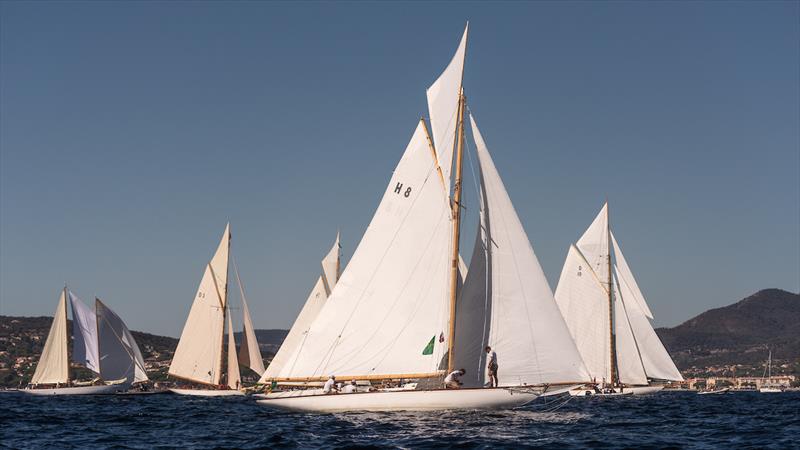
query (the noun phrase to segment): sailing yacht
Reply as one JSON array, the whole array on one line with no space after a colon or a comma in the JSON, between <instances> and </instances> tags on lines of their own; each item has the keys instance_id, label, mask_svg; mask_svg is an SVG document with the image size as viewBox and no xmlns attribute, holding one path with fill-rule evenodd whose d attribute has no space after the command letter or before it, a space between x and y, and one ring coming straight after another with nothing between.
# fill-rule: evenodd
<instances>
[{"instance_id":1,"label":"sailing yacht","mask_svg":"<svg viewBox=\"0 0 800 450\"><path fill-rule=\"evenodd\" d=\"M467 26L452 61L427 91L431 133L424 118L419 120L372 219L345 270L302 337L302 344L289 347L287 362L262 379L278 387L258 401L259 405L282 410L318 412L509 408L523 405L543 395L587 382L590 377L556 305L541 268L472 115L470 121L481 173L479 220L475 249L461 288L463 270L459 270L460 229L462 210L462 170L467 109L462 82L468 32ZM357 380L359 387L355 393L325 394L321 389L296 389L318 386L332 375L343 381ZM491 345L499 359L499 387L485 388L486 346ZM457 368L465 368L462 389L444 389L443 378Z\"/></svg>"},{"instance_id":2,"label":"sailing yacht","mask_svg":"<svg viewBox=\"0 0 800 450\"><path fill-rule=\"evenodd\" d=\"M216 252L206 267L170 366L168 374L174 378L198 385L203 385L207 388L173 388L169 390L179 395L209 396L243 396L239 366L240 361L260 375L264 369L258 345L238 272L235 268L236 278L241 292L244 330L241 356L237 356L228 295L228 273L230 254L230 225L227 224ZM227 350L225 343L225 333L227 329ZM220 383L225 373L225 384Z\"/></svg>"},{"instance_id":3,"label":"sailing yacht","mask_svg":"<svg viewBox=\"0 0 800 450\"><path fill-rule=\"evenodd\" d=\"M628 392L636 394L652 393L662 389L662 385L650 384L651 380L683 381L683 378L649 322L653 316L609 225L608 203L606 203L592 223L576 244L570 246L555 294L555 298L595 385L569 392L574 395L618 395Z\"/></svg>"},{"instance_id":4,"label":"sailing yacht","mask_svg":"<svg viewBox=\"0 0 800 450\"><path fill-rule=\"evenodd\" d=\"M53 321L41 356L30 384L24 392L35 395L86 395L111 394L128 389L132 384L147 381L142 355L132 335L120 317L99 299L95 299L95 311L91 310L65 286L60 295ZM69 336L67 317L67 302L71 305L73 320L72 333L73 341L72 362L92 371L97 378L91 381L83 382L70 378L70 361L68 349Z\"/></svg>"},{"instance_id":5,"label":"sailing yacht","mask_svg":"<svg viewBox=\"0 0 800 450\"><path fill-rule=\"evenodd\" d=\"M778 393L783 392L780 386L772 381L771 372L771 350L770 348L768 358L767 367L765 368L765 372L766 378L762 377L762 383L760 388L759 386L759 392L764 393Z\"/></svg>"}]
</instances>

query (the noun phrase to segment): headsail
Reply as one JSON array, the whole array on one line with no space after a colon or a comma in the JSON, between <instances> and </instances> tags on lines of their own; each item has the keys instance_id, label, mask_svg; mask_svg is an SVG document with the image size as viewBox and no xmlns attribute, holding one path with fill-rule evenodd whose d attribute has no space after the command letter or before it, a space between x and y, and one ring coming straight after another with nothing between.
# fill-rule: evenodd
<instances>
[{"instance_id":1,"label":"headsail","mask_svg":"<svg viewBox=\"0 0 800 450\"><path fill-rule=\"evenodd\" d=\"M67 323L66 288L61 293L49 332L40 358L31 381L32 384L45 384L66 383L69 379L69 371Z\"/></svg>"},{"instance_id":2,"label":"headsail","mask_svg":"<svg viewBox=\"0 0 800 450\"><path fill-rule=\"evenodd\" d=\"M617 348L617 360L619 379L621 383L632 385L643 385L647 384L647 378L635 339L633 335L624 304L618 281L615 276L614 283L614 324Z\"/></svg>"},{"instance_id":3,"label":"headsail","mask_svg":"<svg viewBox=\"0 0 800 450\"><path fill-rule=\"evenodd\" d=\"M68 291L68 296L72 310L73 320L73 339L74 339L72 359L74 363L82 365L97 374L100 374L100 358L98 348L98 340L97 317L95 312L88 307L78 298L73 293Z\"/></svg>"},{"instance_id":4,"label":"headsail","mask_svg":"<svg viewBox=\"0 0 800 450\"><path fill-rule=\"evenodd\" d=\"M451 61L439 77L427 90L427 96L431 127L439 165L445 182L445 188L449 196L451 170L458 123L458 115L459 95L461 90L468 35L468 23L458 47Z\"/></svg>"},{"instance_id":5,"label":"headsail","mask_svg":"<svg viewBox=\"0 0 800 450\"><path fill-rule=\"evenodd\" d=\"M126 379L133 383L142 382L148 380L142 355L140 350L130 331L120 317L100 300L96 298L95 307L97 315L99 341L98 346L100 358L100 374L104 380L115 380Z\"/></svg>"},{"instance_id":6,"label":"headsail","mask_svg":"<svg viewBox=\"0 0 800 450\"><path fill-rule=\"evenodd\" d=\"M587 381L589 376L556 304L545 276L472 115L471 124L481 171L482 197L482 221L478 232L483 236L477 243L482 247L473 254L479 258L468 271L462 301L478 305L479 311L488 312L488 335L485 340L497 354L502 369L499 373L499 385L513 386L563 382ZM473 332L477 335L485 334L486 325L472 328L461 336ZM456 358L460 359L461 343L456 340ZM484 284L484 290L472 291L472 286ZM471 279L475 276L483 279L474 284ZM467 299L474 294L478 299ZM491 305L484 308L487 299ZM471 342L482 340L474 337Z\"/></svg>"},{"instance_id":7,"label":"headsail","mask_svg":"<svg viewBox=\"0 0 800 450\"><path fill-rule=\"evenodd\" d=\"M612 231L610 233L614 251L615 262L617 275L629 288L632 299L636 301L639 307L648 318L653 319L653 315L649 308L643 295L626 261L619 245Z\"/></svg>"},{"instance_id":8,"label":"headsail","mask_svg":"<svg viewBox=\"0 0 800 450\"><path fill-rule=\"evenodd\" d=\"M207 265L169 369L169 374L187 380L208 384L219 384L221 377L221 363L224 327L228 269L228 261L230 238L229 224L227 225L215 255Z\"/></svg>"},{"instance_id":9,"label":"headsail","mask_svg":"<svg viewBox=\"0 0 800 450\"><path fill-rule=\"evenodd\" d=\"M234 266L237 283L241 296L243 316L242 331L242 340L238 356L238 360L241 365L249 368L259 374L259 376L263 375L264 371L263 361L250 314L237 266L234 260Z\"/></svg>"},{"instance_id":10,"label":"headsail","mask_svg":"<svg viewBox=\"0 0 800 450\"><path fill-rule=\"evenodd\" d=\"M340 264L340 245L339 232L336 239L331 249L322 261L322 273L308 297L303 307L278 351L263 374L259 382L264 384L268 379L277 377L282 371L284 366L288 365L290 373L295 359L290 359L302 348L307 332L319 313L332 290L338 281Z\"/></svg>"},{"instance_id":11,"label":"headsail","mask_svg":"<svg viewBox=\"0 0 800 450\"><path fill-rule=\"evenodd\" d=\"M429 148L421 120L387 187L381 202L351 260L316 319L307 332L304 344L290 358L292 365L283 365L279 378L321 377L330 374L360 376L384 376L400 374L432 374L436 372L447 345L435 345L431 352L424 351L432 336L438 336L446 329L449 315L445 301L448 297L450 230L450 207L441 186L436 163Z\"/></svg>"},{"instance_id":12,"label":"headsail","mask_svg":"<svg viewBox=\"0 0 800 450\"><path fill-rule=\"evenodd\" d=\"M227 384L230 389L239 389L241 386L241 381L237 355L233 329L230 311L228 311L227 318L228 339L227 358Z\"/></svg>"}]
</instances>

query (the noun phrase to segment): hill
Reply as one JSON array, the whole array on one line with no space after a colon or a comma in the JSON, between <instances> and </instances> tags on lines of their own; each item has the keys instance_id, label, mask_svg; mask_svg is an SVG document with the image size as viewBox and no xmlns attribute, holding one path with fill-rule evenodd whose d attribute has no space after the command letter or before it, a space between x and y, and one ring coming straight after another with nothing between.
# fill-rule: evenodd
<instances>
[{"instance_id":1,"label":"hill","mask_svg":"<svg viewBox=\"0 0 800 450\"><path fill-rule=\"evenodd\" d=\"M656 331L682 372L709 371L715 368L721 370L725 366L738 366L737 374L760 375L769 350L772 349L773 359L779 368L797 371L800 367L800 295L778 289L765 289L731 305L709 310L673 328L660 328Z\"/></svg>"}]
</instances>

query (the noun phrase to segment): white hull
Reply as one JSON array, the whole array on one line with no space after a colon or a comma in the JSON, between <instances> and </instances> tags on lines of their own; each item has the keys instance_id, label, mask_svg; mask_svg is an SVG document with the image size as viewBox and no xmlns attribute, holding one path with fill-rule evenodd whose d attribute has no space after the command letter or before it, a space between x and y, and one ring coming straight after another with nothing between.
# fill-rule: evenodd
<instances>
[{"instance_id":1,"label":"white hull","mask_svg":"<svg viewBox=\"0 0 800 450\"><path fill-rule=\"evenodd\" d=\"M730 390L730 388L726 388L717 390L709 391L702 391L698 392L699 395L724 394L728 393Z\"/></svg>"},{"instance_id":2,"label":"white hull","mask_svg":"<svg viewBox=\"0 0 800 450\"><path fill-rule=\"evenodd\" d=\"M210 397L238 396L245 396L244 392L237 390L222 390L200 389L169 389L169 391L179 395L193 396Z\"/></svg>"},{"instance_id":3,"label":"white hull","mask_svg":"<svg viewBox=\"0 0 800 450\"><path fill-rule=\"evenodd\" d=\"M326 413L337 412L378 411L417 411L463 409L504 409L522 406L538 398L541 393L502 388L480 388L476 389L430 390L425 391L407 390L344 394L283 396L279 394L267 394L263 400L256 401L260 405L285 411Z\"/></svg>"},{"instance_id":4,"label":"white hull","mask_svg":"<svg viewBox=\"0 0 800 450\"><path fill-rule=\"evenodd\" d=\"M767 387L763 388L760 388L759 391L761 393L780 393L783 391L779 388L776 388Z\"/></svg>"},{"instance_id":5,"label":"white hull","mask_svg":"<svg viewBox=\"0 0 800 450\"><path fill-rule=\"evenodd\" d=\"M106 395L124 391L129 387L126 385L114 384L116 385L83 386L51 388L43 388L25 389L21 391L32 395L48 396L51 395Z\"/></svg>"},{"instance_id":6,"label":"white hull","mask_svg":"<svg viewBox=\"0 0 800 450\"><path fill-rule=\"evenodd\" d=\"M569 391L570 395L575 397L606 396L638 395L654 394L662 390L664 386L658 385L654 385L652 386L636 386L624 387L621 391L617 387L613 393L598 393L591 389L586 388L574 389Z\"/></svg>"}]
</instances>

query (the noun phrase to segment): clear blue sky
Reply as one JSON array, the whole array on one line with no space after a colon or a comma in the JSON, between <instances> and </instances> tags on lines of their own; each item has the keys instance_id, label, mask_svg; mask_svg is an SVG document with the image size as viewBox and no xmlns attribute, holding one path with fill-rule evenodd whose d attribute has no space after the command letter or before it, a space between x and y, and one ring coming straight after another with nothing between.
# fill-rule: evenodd
<instances>
[{"instance_id":1,"label":"clear blue sky","mask_svg":"<svg viewBox=\"0 0 800 450\"><path fill-rule=\"evenodd\" d=\"M553 289L569 244L581 235L608 196L615 230L660 326L676 324L708 308L726 305L768 286L800 291L800 14L797 2L386 3L132 2L3 2L0 12L0 314L51 315L63 281L87 301L97 294L118 311L132 328L176 336L180 332L202 272L228 219L232 221L235 250L257 328L289 327L320 271L319 261L341 228L345 258L352 254L420 115L426 114L425 90L451 58L466 20L472 25L465 80L470 104Z\"/></svg>"}]
</instances>

